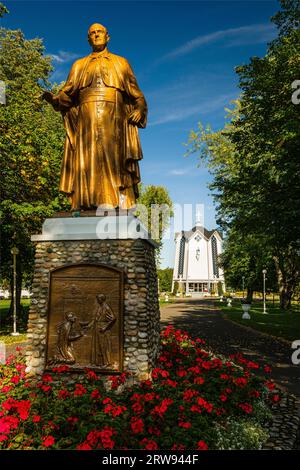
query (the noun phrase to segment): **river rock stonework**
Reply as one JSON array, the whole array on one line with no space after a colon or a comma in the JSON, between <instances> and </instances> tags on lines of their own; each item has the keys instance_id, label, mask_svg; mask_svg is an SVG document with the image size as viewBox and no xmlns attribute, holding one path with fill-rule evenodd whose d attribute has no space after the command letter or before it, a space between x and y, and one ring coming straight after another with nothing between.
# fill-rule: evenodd
<instances>
[{"instance_id":1,"label":"river rock stonework","mask_svg":"<svg viewBox=\"0 0 300 470\"><path fill-rule=\"evenodd\" d=\"M42 373L45 368L47 341L48 315L50 279L50 272L58 268L72 264L96 264L123 270L124 275L123 324L124 337L123 342L123 370L130 372L139 379L147 378L155 365L159 350L160 317L158 299L154 246L145 239L132 239L120 240L101 239L93 240L36 241L35 269L31 303L28 325L28 338L30 343L26 351L27 371L36 374Z\"/></svg>"}]
</instances>

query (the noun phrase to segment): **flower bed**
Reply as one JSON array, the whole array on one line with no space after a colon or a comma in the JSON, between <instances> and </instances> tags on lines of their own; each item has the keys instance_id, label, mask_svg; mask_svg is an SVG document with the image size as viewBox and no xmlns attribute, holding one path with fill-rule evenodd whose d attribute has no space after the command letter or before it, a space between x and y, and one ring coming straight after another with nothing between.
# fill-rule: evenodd
<instances>
[{"instance_id":1,"label":"flower bed","mask_svg":"<svg viewBox=\"0 0 300 470\"><path fill-rule=\"evenodd\" d=\"M268 437L263 425L270 419L270 404L281 399L272 382L259 378L251 372L259 367L256 363L247 361L240 355L231 358L217 357L205 349L205 343L200 338L193 342L186 333L168 327L161 334L162 348L158 366L152 373L152 379L128 386L128 373L108 378L109 386L91 370L73 381L66 366L55 367L51 373L46 373L38 380L26 376L24 360L21 356L9 358L6 365L0 366L0 449L76 449L80 450L103 449L170 449L174 450L241 449L261 448Z\"/></svg>"}]
</instances>

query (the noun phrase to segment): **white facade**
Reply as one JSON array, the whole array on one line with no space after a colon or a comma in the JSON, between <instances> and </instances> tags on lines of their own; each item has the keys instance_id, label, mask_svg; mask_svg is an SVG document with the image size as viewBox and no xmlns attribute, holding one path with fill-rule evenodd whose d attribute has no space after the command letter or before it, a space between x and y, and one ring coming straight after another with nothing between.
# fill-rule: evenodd
<instances>
[{"instance_id":1,"label":"white facade","mask_svg":"<svg viewBox=\"0 0 300 470\"><path fill-rule=\"evenodd\" d=\"M172 292L174 289L174 285L176 281L180 284L180 290L187 295L197 296L200 295L209 295L212 293L218 294L218 283L222 284L223 290L225 289L224 276L223 271L218 265L218 258L222 251L222 238L220 234L217 230L213 230L209 231L197 224L192 230L179 232L175 234L175 241L176 245L174 271L173 275Z\"/></svg>"}]
</instances>

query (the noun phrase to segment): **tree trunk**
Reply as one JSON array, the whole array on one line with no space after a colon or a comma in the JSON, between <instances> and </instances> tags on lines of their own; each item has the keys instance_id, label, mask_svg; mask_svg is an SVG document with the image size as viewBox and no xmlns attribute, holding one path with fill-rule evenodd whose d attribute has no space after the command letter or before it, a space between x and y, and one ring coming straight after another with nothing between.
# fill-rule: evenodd
<instances>
[{"instance_id":1,"label":"tree trunk","mask_svg":"<svg viewBox=\"0 0 300 470\"><path fill-rule=\"evenodd\" d=\"M277 275L280 297L280 308L284 310L291 308L291 303L292 297L298 282L299 276L298 263L297 254L291 250L286 253L282 253L280 257L278 256L273 257L275 263Z\"/></svg>"},{"instance_id":2,"label":"tree trunk","mask_svg":"<svg viewBox=\"0 0 300 470\"><path fill-rule=\"evenodd\" d=\"M286 310L291 308L291 301L293 292L284 288L280 289L280 308Z\"/></svg>"},{"instance_id":3,"label":"tree trunk","mask_svg":"<svg viewBox=\"0 0 300 470\"><path fill-rule=\"evenodd\" d=\"M252 303L253 297L253 289L251 287L247 287L247 293L246 300L250 303Z\"/></svg>"}]
</instances>

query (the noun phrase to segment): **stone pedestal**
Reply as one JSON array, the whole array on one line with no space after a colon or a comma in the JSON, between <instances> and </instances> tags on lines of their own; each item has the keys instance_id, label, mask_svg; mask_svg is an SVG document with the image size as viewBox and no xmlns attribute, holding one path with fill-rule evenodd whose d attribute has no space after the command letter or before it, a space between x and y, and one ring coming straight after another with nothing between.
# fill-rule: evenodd
<instances>
[{"instance_id":1,"label":"stone pedestal","mask_svg":"<svg viewBox=\"0 0 300 470\"><path fill-rule=\"evenodd\" d=\"M43 234L31 237L36 244L35 269L28 326L28 335L30 342L26 352L27 360L27 372L40 373L52 365L68 363L72 370L81 370L86 366L102 373L129 371L139 378L146 378L155 364L159 351L159 311L155 257L155 245L138 219L132 216L114 217L55 218L44 221ZM100 346L106 348L110 345L109 359L96 361L92 358L98 353L99 331L101 335ZM99 294L106 299L100 309L97 298ZM104 317L100 318L103 310ZM106 323L100 322L105 318Z\"/></svg>"}]
</instances>

